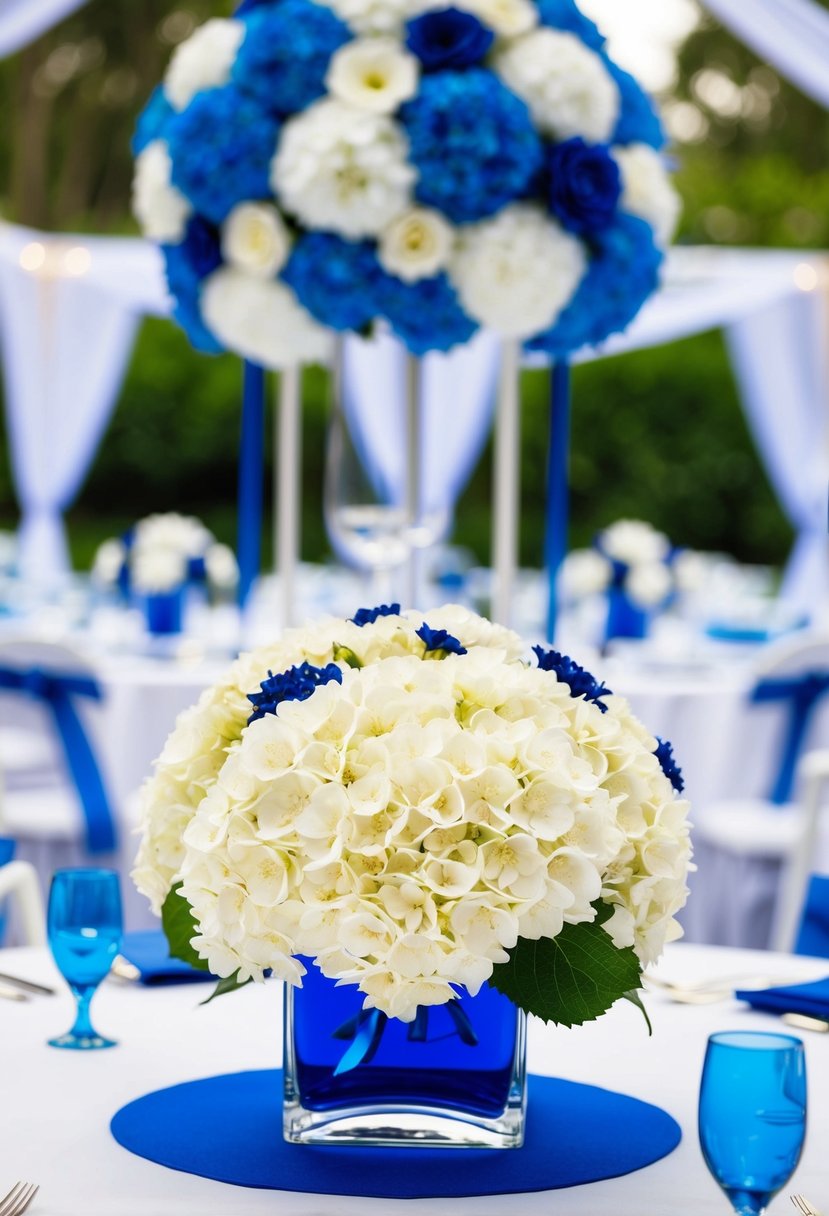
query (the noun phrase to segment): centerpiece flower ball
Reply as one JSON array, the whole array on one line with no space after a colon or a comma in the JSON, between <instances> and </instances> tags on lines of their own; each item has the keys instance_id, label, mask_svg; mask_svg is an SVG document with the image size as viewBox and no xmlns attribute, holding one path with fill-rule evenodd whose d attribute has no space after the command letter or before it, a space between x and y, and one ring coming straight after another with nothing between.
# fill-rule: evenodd
<instances>
[{"instance_id":1,"label":"centerpiece flower ball","mask_svg":"<svg viewBox=\"0 0 829 1216\"><path fill-rule=\"evenodd\" d=\"M483 326L556 357L625 329L655 288L680 209L663 156L665 139L655 107L634 79L609 58L601 32L568 0L245 0L231 19L211 19L176 48L165 77L141 116L135 139L134 209L146 236L161 245L176 316L195 346L210 353L228 349L274 369L328 358L335 332L366 333L383 321L416 356L464 344Z\"/></svg>"}]
</instances>

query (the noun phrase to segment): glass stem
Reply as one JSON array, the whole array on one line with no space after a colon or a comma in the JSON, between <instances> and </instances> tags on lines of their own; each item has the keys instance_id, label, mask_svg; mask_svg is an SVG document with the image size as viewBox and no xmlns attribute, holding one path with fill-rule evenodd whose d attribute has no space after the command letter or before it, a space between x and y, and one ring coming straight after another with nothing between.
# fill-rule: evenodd
<instances>
[{"instance_id":1,"label":"glass stem","mask_svg":"<svg viewBox=\"0 0 829 1216\"><path fill-rule=\"evenodd\" d=\"M76 1020L70 1033L76 1038L94 1038L96 1033L93 1028L90 1017L90 1006L92 998L96 990L97 985L86 985L82 986L73 986L72 990L77 1002Z\"/></svg>"},{"instance_id":2,"label":"glass stem","mask_svg":"<svg viewBox=\"0 0 829 1216\"><path fill-rule=\"evenodd\" d=\"M767 1201L766 1197L742 1191L733 1191L730 1196L736 1216L763 1216L766 1210Z\"/></svg>"}]
</instances>

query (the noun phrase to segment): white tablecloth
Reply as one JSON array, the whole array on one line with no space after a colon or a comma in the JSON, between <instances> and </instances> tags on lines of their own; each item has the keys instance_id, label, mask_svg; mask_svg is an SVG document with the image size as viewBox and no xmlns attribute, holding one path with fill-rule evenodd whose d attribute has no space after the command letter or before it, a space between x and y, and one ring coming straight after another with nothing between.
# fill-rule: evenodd
<instances>
[{"instance_id":1,"label":"white tablecloth","mask_svg":"<svg viewBox=\"0 0 829 1216\"><path fill-rule=\"evenodd\" d=\"M673 1006L661 994L647 997L655 1032L649 1040L640 1013L624 1003L598 1022L570 1032L532 1022L529 1039L530 1071L606 1086L662 1106L680 1122L684 1138L676 1152L643 1172L559 1192L471 1199L397 1202L247 1190L171 1171L130 1155L111 1139L108 1120L125 1103L152 1090L215 1073L279 1066L282 1004L277 984L253 987L199 1009L193 987L148 989L110 982L96 995L93 1011L98 1028L120 1040L117 1049L91 1054L54 1051L44 1040L69 1026L73 1010L68 994L16 1004L0 1001L2 1128L0 1145L0 1195L18 1179L38 1181L42 1189L31 1216L246 1216L257 1213L287 1216L385 1216L393 1212L422 1213L426 1216L631 1216L724 1216L728 1207L701 1159L695 1126L698 1088L707 1034L723 1029L782 1029L780 1021L731 1002L705 1006ZM829 1036L805 1033L810 1098L809 1129L804 1157L789 1190L800 1190L821 1206L829 1204ZM810 980L826 973L826 962L677 944L669 949L661 972L673 979L756 973ZM58 977L46 951L2 951L0 970L53 984ZM783 1195L772 1204L772 1213L792 1210Z\"/></svg>"}]
</instances>

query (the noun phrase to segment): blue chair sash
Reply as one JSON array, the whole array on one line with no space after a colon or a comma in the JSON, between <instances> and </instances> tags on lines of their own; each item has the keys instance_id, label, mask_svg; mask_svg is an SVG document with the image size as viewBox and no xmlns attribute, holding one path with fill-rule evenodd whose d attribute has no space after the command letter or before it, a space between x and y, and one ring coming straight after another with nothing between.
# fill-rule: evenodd
<instances>
[{"instance_id":1,"label":"blue chair sash","mask_svg":"<svg viewBox=\"0 0 829 1216\"><path fill-rule=\"evenodd\" d=\"M98 684L92 677L50 671L36 667L29 669L0 668L0 689L22 693L44 703L51 711L58 736L84 812L86 829L86 849L93 854L111 852L117 846L117 836L113 817L101 774L90 742L74 704L75 697L85 697L100 701L103 695Z\"/></svg>"},{"instance_id":2,"label":"blue chair sash","mask_svg":"<svg viewBox=\"0 0 829 1216\"><path fill-rule=\"evenodd\" d=\"M751 701L756 704L775 702L789 702L789 720L779 767L770 796L770 801L776 805L783 805L789 801L793 791L796 769L816 707L829 690L829 672L807 672L799 676L777 679L766 679L759 682L751 694Z\"/></svg>"},{"instance_id":3,"label":"blue chair sash","mask_svg":"<svg viewBox=\"0 0 829 1216\"><path fill-rule=\"evenodd\" d=\"M807 892L797 939L794 949L794 953L819 957L829 957L829 877L822 875L812 875Z\"/></svg>"}]
</instances>

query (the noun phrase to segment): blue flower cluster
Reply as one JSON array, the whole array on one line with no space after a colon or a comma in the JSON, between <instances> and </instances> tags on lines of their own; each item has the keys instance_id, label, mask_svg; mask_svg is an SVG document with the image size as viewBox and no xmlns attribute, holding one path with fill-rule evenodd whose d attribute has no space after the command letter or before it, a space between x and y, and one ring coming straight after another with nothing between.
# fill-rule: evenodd
<instances>
[{"instance_id":1,"label":"blue flower cluster","mask_svg":"<svg viewBox=\"0 0 829 1216\"><path fill-rule=\"evenodd\" d=\"M400 117L410 142L409 158L419 172L416 196L421 203L438 208L454 223L472 222L492 215L525 192L543 160L542 143L525 104L488 69L472 68L466 71L444 71L425 76L416 97L402 107Z\"/></svg>"},{"instance_id":2,"label":"blue flower cluster","mask_svg":"<svg viewBox=\"0 0 829 1216\"><path fill-rule=\"evenodd\" d=\"M552 649L546 650L536 645L533 649L537 658L538 666L541 670L554 672L560 682L569 685L573 697L582 698L597 705L602 712L607 712L607 706L602 703L603 698L612 695L611 691L572 659Z\"/></svg>"},{"instance_id":3,"label":"blue flower cluster","mask_svg":"<svg viewBox=\"0 0 829 1216\"><path fill-rule=\"evenodd\" d=\"M222 263L218 229L199 216L193 216L188 223L184 240L179 245L166 245L162 247L168 288L175 301L174 315L188 334L196 349L211 354L221 353L222 348L202 321L199 305L199 299L202 280Z\"/></svg>"},{"instance_id":4,"label":"blue flower cluster","mask_svg":"<svg viewBox=\"0 0 829 1216\"><path fill-rule=\"evenodd\" d=\"M275 676L270 671L267 679L262 682L260 691L248 695L247 699L253 704L254 710L248 721L248 725L268 715L277 713L280 704L290 701L303 701L309 698L318 687L333 682L342 684L342 671L336 664L330 663L324 668L315 667L307 662L303 663Z\"/></svg>"},{"instance_id":5,"label":"blue flower cluster","mask_svg":"<svg viewBox=\"0 0 829 1216\"><path fill-rule=\"evenodd\" d=\"M451 7L426 13L408 22L406 45L420 61L424 72L463 68L481 63L494 42L494 33L488 29L472 14Z\"/></svg>"},{"instance_id":6,"label":"blue flower cluster","mask_svg":"<svg viewBox=\"0 0 829 1216\"><path fill-rule=\"evenodd\" d=\"M673 752L673 748L670 742L657 739L658 746L654 754L658 761L664 774L678 794L682 794L685 788L685 784L681 769L677 765Z\"/></svg>"},{"instance_id":7,"label":"blue flower cluster","mask_svg":"<svg viewBox=\"0 0 829 1216\"><path fill-rule=\"evenodd\" d=\"M380 605L373 608L362 608L357 611L351 621L359 627L363 627L367 625L374 624L380 617L399 616L401 612L401 606L399 602L386 605Z\"/></svg>"},{"instance_id":8,"label":"blue flower cluster","mask_svg":"<svg viewBox=\"0 0 829 1216\"><path fill-rule=\"evenodd\" d=\"M621 172L605 145L590 145L580 138L574 138L551 147L547 163L549 207L552 212L567 230L580 234L589 235L609 226L614 218L622 192Z\"/></svg>"},{"instance_id":9,"label":"blue flower cluster","mask_svg":"<svg viewBox=\"0 0 829 1216\"><path fill-rule=\"evenodd\" d=\"M468 653L459 640L445 630L433 630L425 622L417 632L417 636L423 641L426 654L441 652L443 657L451 654L462 656Z\"/></svg>"},{"instance_id":10,"label":"blue flower cluster","mask_svg":"<svg viewBox=\"0 0 829 1216\"><path fill-rule=\"evenodd\" d=\"M164 136L167 125L175 113L162 87L158 86L153 92L138 120L131 147L135 157L154 141Z\"/></svg>"},{"instance_id":11,"label":"blue flower cluster","mask_svg":"<svg viewBox=\"0 0 829 1216\"><path fill-rule=\"evenodd\" d=\"M632 75L622 69L604 54L602 58L607 71L618 86L620 97L620 116L612 139L615 144L623 145L642 143L659 150L666 145L666 136L660 119L650 99Z\"/></svg>"},{"instance_id":12,"label":"blue flower cluster","mask_svg":"<svg viewBox=\"0 0 829 1216\"><path fill-rule=\"evenodd\" d=\"M477 324L466 315L447 276L442 273L436 276L408 283L385 273L377 284L378 313L386 318L396 335L401 339L412 354L423 355L432 350L446 351L459 344L467 342L477 330Z\"/></svg>"},{"instance_id":13,"label":"blue flower cluster","mask_svg":"<svg viewBox=\"0 0 829 1216\"><path fill-rule=\"evenodd\" d=\"M574 0L536 0L540 18L542 24L574 34L591 49L599 51L604 47L606 41L595 23L582 14Z\"/></svg>"},{"instance_id":14,"label":"blue flower cluster","mask_svg":"<svg viewBox=\"0 0 829 1216\"><path fill-rule=\"evenodd\" d=\"M282 276L293 289L302 304L321 324L338 331L360 332L367 328L378 312L378 287L385 275L377 259L375 246L367 241L348 241L336 234L324 232L307 232L297 240Z\"/></svg>"},{"instance_id":15,"label":"blue flower cluster","mask_svg":"<svg viewBox=\"0 0 829 1216\"><path fill-rule=\"evenodd\" d=\"M333 53L352 37L348 29L331 10L308 0L283 0L274 8L257 7L245 17L247 31L233 67L232 79L238 88L248 93L259 102L265 111L284 117L307 107L325 94L325 78Z\"/></svg>"}]
</instances>

